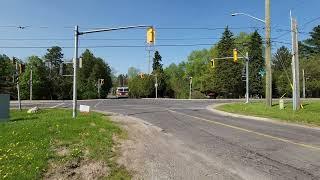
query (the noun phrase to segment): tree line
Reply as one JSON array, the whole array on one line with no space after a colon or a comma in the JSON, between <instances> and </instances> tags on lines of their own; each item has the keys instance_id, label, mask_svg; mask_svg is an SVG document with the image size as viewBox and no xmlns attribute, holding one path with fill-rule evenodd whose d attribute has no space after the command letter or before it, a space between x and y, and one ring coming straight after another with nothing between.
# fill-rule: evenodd
<instances>
[{"instance_id":1,"label":"tree line","mask_svg":"<svg viewBox=\"0 0 320 180\"><path fill-rule=\"evenodd\" d=\"M245 65L244 58L235 63L232 59L220 60L215 60L213 65L211 60L215 58L232 56L233 49L235 48L240 52L240 56L244 56L247 51L249 55L249 92L251 97L258 98L264 98L265 94L264 42L257 30L250 34L242 32L235 36L227 27L223 33L218 43L208 49L196 50L191 52L187 59L178 64L171 64L163 69L162 60L160 53L156 50L153 60L153 74L141 76L139 69L130 66L128 73L128 81L131 97L155 97L155 75L159 76L158 81L159 87L158 91L160 97L181 98L189 98L189 80L192 76L192 98L235 98L244 97L245 91ZM300 81L302 82L302 70L305 70L306 90L306 97L320 97L320 58L320 26L315 26L310 34L310 38L299 42L300 71L301 71ZM291 66L292 56L290 51L287 46L282 46L272 53L273 98L292 96L292 79ZM302 92L302 83L300 83Z\"/></svg>"},{"instance_id":2,"label":"tree line","mask_svg":"<svg viewBox=\"0 0 320 180\"><path fill-rule=\"evenodd\" d=\"M72 60L67 60L63 61L64 55L61 48L57 46L55 46L47 50L46 54L42 57L36 56L31 56L27 58L25 62L14 57L10 59L7 55L0 55L0 93L8 93L11 95L11 99L17 99L17 90L15 85L19 80L21 95L21 99L30 99L30 76L32 70L32 98L41 100L50 99L50 100L55 99L61 100L68 99L72 99L72 95L73 79L71 75L73 75L73 69ZM78 69L78 76L77 80L78 86L78 98L81 99L106 98L108 93L112 86L111 73L111 69L107 63L102 58L96 57L87 49L81 54L82 63L82 67ZM98 92L99 79L104 79L104 83L100 87L100 95ZM16 62L23 65L20 71L20 65L16 71Z\"/></svg>"},{"instance_id":3,"label":"tree line","mask_svg":"<svg viewBox=\"0 0 320 180\"><path fill-rule=\"evenodd\" d=\"M211 47L207 49L195 50L190 53L187 59L177 64L171 64L167 67L163 67L162 58L159 51L155 51L153 59L152 70L151 74L142 74L138 68L130 67L127 74L121 74L116 76L114 71L102 58L96 57L89 49L85 50L81 56L82 60L82 68L78 69L78 99L106 98L112 87L123 86L129 86L130 91L129 93L132 98L155 97L155 84L157 80L158 97L181 98L189 98L190 79L192 76L192 98L239 98L244 97L245 91L245 63L243 58L234 63L232 59L216 60L212 64L212 59L222 57L231 57L235 48L236 48L242 57L247 51L249 55L249 88L250 96L256 98L263 98L265 93L264 45L264 41L260 34L256 31L249 33L242 32L237 35L233 34L227 26L219 41ZM31 68L33 73L33 99L72 99L72 77L67 75L73 75L72 60L64 60L64 55L60 47L55 46L47 50L46 54L42 57L36 56L29 56L24 63L16 58L10 58L5 55L0 55L0 93L10 93L12 99L16 99L17 95L16 82L19 81L21 89L21 95L22 99L29 99L30 74ZM301 72L300 81L302 81L302 68L305 72L306 92L307 97L320 97L320 65L319 61L320 51L320 25L313 28L308 39L299 42L299 48L300 68ZM272 58L273 95L275 99L282 96L288 97L292 97L291 53L287 46L282 46L274 50ZM25 65L25 68L18 77L15 75L16 69L14 60ZM99 85L99 79L104 79L104 83ZM98 92L98 87L100 87L100 95ZM302 82L301 87L302 92Z\"/></svg>"}]
</instances>

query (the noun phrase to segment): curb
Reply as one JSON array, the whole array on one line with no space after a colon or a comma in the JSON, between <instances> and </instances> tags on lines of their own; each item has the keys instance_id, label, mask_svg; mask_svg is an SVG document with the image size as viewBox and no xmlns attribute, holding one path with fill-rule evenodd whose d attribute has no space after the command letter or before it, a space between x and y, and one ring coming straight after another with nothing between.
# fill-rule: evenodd
<instances>
[{"instance_id":1,"label":"curb","mask_svg":"<svg viewBox=\"0 0 320 180\"><path fill-rule=\"evenodd\" d=\"M268 118L253 116L244 115L227 112L220 110L215 109L219 106L221 106L227 104L234 104L232 103L222 103L220 104L216 104L207 106L206 109L216 114L227 117L231 117L247 119L251 120L268 122L281 125L293 126L294 127L307 128L316 130L320 131L320 127L315 126L308 124L299 124L290 122L286 122L285 120L276 119Z\"/></svg>"}]
</instances>

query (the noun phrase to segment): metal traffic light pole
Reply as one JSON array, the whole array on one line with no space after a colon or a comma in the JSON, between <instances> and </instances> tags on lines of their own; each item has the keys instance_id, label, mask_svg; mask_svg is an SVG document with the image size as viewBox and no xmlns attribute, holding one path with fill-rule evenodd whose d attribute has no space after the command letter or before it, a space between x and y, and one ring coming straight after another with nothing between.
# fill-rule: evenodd
<instances>
[{"instance_id":1,"label":"metal traffic light pole","mask_svg":"<svg viewBox=\"0 0 320 180\"><path fill-rule=\"evenodd\" d=\"M245 98L246 96L246 102L244 103L249 103L249 56L247 51L245 55L240 52L242 51L238 51L236 48L234 51L234 56L232 57L225 57L217 58L213 58L213 60L211 60L213 67L214 65L214 60L220 60L231 59L235 59L235 56L237 56L237 54L235 54L235 51L240 53L242 56L243 57L239 56L241 57L236 57L236 59L245 59L246 63L245 61L246 75L246 93Z\"/></svg>"},{"instance_id":2,"label":"metal traffic light pole","mask_svg":"<svg viewBox=\"0 0 320 180\"><path fill-rule=\"evenodd\" d=\"M79 27L77 26L75 26L74 33L74 39L75 37L74 46L74 50L73 67L74 71L73 76L73 118L76 118L77 114L77 70L78 52L79 46L78 48L79 42L79 36L87 34L91 34L94 33L111 31L120 30L130 29L141 28L153 28L153 26L147 25L137 25L135 26L129 26L112 28L108 28L92 30L87 31L79 32Z\"/></svg>"}]
</instances>

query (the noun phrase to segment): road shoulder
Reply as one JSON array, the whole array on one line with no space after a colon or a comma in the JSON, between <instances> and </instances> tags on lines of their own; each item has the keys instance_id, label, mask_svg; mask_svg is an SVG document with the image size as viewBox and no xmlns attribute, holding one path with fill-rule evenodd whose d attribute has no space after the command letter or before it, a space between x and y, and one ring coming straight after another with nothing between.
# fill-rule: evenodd
<instances>
[{"instance_id":1,"label":"road shoulder","mask_svg":"<svg viewBox=\"0 0 320 180\"><path fill-rule=\"evenodd\" d=\"M115 115L110 118L127 131L128 135L127 139L119 139L118 142L121 155L118 159L118 164L123 165L130 171L133 172L133 179L240 179L242 178L223 168L221 164L219 164L205 155L192 149L181 141L171 134L160 128L142 120L131 116Z\"/></svg>"},{"instance_id":2,"label":"road shoulder","mask_svg":"<svg viewBox=\"0 0 320 180\"><path fill-rule=\"evenodd\" d=\"M255 116L251 116L239 114L227 112L226 111L218 110L217 107L227 104L233 104L231 103L218 103L220 104L215 104L207 106L206 109L214 113L215 114L227 117L231 117L245 119L251 120L268 122L281 125L285 125L292 126L296 127L309 128L317 130L320 130L320 127L316 127L309 124L301 124L290 122L288 122L284 120L269 118Z\"/></svg>"}]
</instances>

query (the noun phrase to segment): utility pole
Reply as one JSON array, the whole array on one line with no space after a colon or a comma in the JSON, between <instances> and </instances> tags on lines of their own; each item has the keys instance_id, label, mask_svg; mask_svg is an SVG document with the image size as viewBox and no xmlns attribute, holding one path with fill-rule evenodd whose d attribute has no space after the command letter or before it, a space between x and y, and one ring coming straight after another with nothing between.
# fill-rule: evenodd
<instances>
[{"instance_id":1,"label":"utility pole","mask_svg":"<svg viewBox=\"0 0 320 180\"><path fill-rule=\"evenodd\" d=\"M189 99L192 99L192 77L188 78L190 79L189 84Z\"/></svg>"},{"instance_id":2,"label":"utility pole","mask_svg":"<svg viewBox=\"0 0 320 180\"><path fill-rule=\"evenodd\" d=\"M245 58L246 64L246 103L249 103L249 56L247 51L246 54Z\"/></svg>"},{"instance_id":3,"label":"utility pole","mask_svg":"<svg viewBox=\"0 0 320 180\"><path fill-rule=\"evenodd\" d=\"M270 0L265 0L265 18L266 38L265 55L265 59L266 77L266 105L269 107L273 106L272 105L272 79L271 60L271 28L270 23L271 25L270 14Z\"/></svg>"},{"instance_id":4,"label":"utility pole","mask_svg":"<svg viewBox=\"0 0 320 180\"><path fill-rule=\"evenodd\" d=\"M33 87L32 88L33 85L33 73L32 64L30 67L30 101L32 101L33 97L33 91L32 93Z\"/></svg>"},{"instance_id":5,"label":"utility pole","mask_svg":"<svg viewBox=\"0 0 320 180\"><path fill-rule=\"evenodd\" d=\"M98 96L100 100L101 97L101 88L104 83L104 79L98 79L97 87L98 89ZM122 86L121 85L121 87L122 87Z\"/></svg>"},{"instance_id":6,"label":"utility pole","mask_svg":"<svg viewBox=\"0 0 320 180\"><path fill-rule=\"evenodd\" d=\"M151 68L151 52L150 51L152 50L148 50L148 74L152 73L150 72Z\"/></svg>"},{"instance_id":7,"label":"utility pole","mask_svg":"<svg viewBox=\"0 0 320 180\"><path fill-rule=\"evenodd\" d=\"M147 27L152 29L152 33L153 31L153 26L141 25L137 25L135 26L118 27L114 28L96 29L92 30L79 32L79 27L77 26L75 26L74 33L74 39L75 37L74 45L74 49L73 68L74 71L73 76L73 118L76 118L77 114L77 67L78 55L79 37L81 35L90 34L95 33L111 31L120 30L132 29L141 28L145 28Z\"/></svg>"},{"instance_id":8,"label":"utility pole","mask_svg":"<svg viewBox=\"0 0 320 180\"><path fill-rule=\"evenodd\" d=\"M75 39L74 44L75 48L74 50L73 67L74 72L73 75L73 118L76 118L77 114L77 67L78 51L78 45L79 45L78 41L79 35L78 26L75 26L74 33L74 37Z\"/></svg>"},{"instance_id":9,"label":"utility pole","mask_svg":"<svg viewBox=\"0 0 320 180\"><path fill-rule=\"evenodd\" d=\"M303 98L306 98L306 90L305 77L305 73L304 69L302 69L303 81Z\"/></svg>"},{"instance_id":10,"label":"utility pole","mask_svg":"<svg viewBox=\"0 0 320 180\"><path fill-rule=\"evenodd\" d=\"M156 79L155 88L156 100L158 97L158 80L157 75L155 75L155 81Z\"/></svg>"},{"instance_id":11,"label":"utility pole","mask_svg":"<svg viewBox=\"0 0 320 180\"><path fill-rule=\"evenodd\" d=\"M300 96L299 69L299 65L298 46L298 39L297 22L295 18L292 18L291 13L290 11L291 24L292 40L292 66L293 84L293 110L295 111L300 109Z\"/></svg>"},{"instance_id":12,"label":"utility pole","mask_svg":"<svg viewBox=\"0 0 320 180\"><path fill-rule=\"evenodd\" d=\"M16 85L17 89L18 103L18 107L21 112L21 102L20 93L19 78L20 80L19 73L18 63L16 60L16 78L17 80Z\"/></svg>"},{"instance_id":13,"label":"utility pole","mask_svg":"<svg viewBox=\"0 0 320 180\"><path fill-rule=\"evenodd\" d=\"M98 79L98 85L97 83L98 92L98 96L100 100L100 93L101 83L101 79Z\"/></svg>"}]
</instances>

